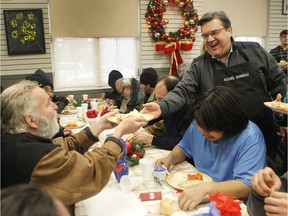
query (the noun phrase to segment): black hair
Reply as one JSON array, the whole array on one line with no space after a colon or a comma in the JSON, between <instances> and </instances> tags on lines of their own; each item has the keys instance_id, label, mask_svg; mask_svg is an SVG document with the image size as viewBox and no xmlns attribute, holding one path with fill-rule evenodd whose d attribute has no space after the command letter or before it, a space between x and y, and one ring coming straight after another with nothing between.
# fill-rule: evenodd
<instances>
[{"instance_id":1,"label":"black hair","mask_svg":"<svg viewBox=\"0 0 288 216\"><path fill-rule=\"evenodd\" d=\"M235 134L243 130L247 126L248 122L248 118L242 110L239 102L231 89L226 87L221 86L217 86L200 94L193 103L191 113L191 118L196 120L197 124L202 128L206 130L211 131L223 132L227 136Z\"/></svg>"},{"instance_id":2,"label":"black hair","mask_svg":"<svg viewBox=\"0 0 288 216\"><path fill-rule=\"evenodd\" d=\"M179 83L180 79L177 77L170 75L166 75L168 76L165 76L158 81L159 82L163 80L164 83L166 87L167 91L168 92L174 89L177 84Z\"/></svg>"},{"instance_id":3,"label":"black hair","mask_svg":"<svg viewBox=\"0 0 288 216\"><path fill-rule=\"evenodd\" d=\"M286 30L282 30L280 33L280 37L284 35L287 35L287 31L288 33L287 28Z\"/></svg>"},{"instance_id":4,"label":"black hair","mask_svg":"<svg viewBox=\"0 0 288 216\"><path fill-rule=\"evenodd\" d=\"M39 216L37 215L46 216L55 216L59 215L59 214L52 197L48 193L37 188L33 186L24 184L20 184L18 185L12 186L5 188L1 190L1 214L8 216Z\"/></svg>"}]
</instances>

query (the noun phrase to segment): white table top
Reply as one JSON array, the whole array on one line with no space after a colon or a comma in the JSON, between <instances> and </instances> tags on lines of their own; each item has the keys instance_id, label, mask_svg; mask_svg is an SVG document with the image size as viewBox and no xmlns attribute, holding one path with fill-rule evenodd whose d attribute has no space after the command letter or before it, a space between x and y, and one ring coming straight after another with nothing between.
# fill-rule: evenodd
<instances>
[{"instance_id":1,"label":"white table top","mask_svg":"<svg viewBox=\"0 0 288 216\"><path fill-rule=\"evenodd\" d=\"M208 207L208 204L203 204L199 205L192 211L184 211L179 208L177 203L179 192L168 185L166 185L163 189L159 190L160 189L155 189L153 179L148 181L144 181L143 186L134 190L130 193L134 194L140 201L139 194L145 192L149 192L162 191L162 199L168 198L174 201L174 211L172 216L186 216L197 215L197 211L200 211ZM142 202L148 213L144 216L161 216L159 211L160 205L160 200L156 201L146 201ZM146 152L144 157L156 159L164 157L168 155L170 151L159 149L155 147L149 147L145 148ZM182 170L197 171L196 168L187 162L183 162L176 165L170 170L170 174L171 173ZM112 172L110 180L102 191L110 191L121 190ZM85 201L76 204L76 216L93 216L90 214L88 214L85 208ZM129 175L139 176L141 175L140 164L129 168ZM247 206L243 205L243 211L242 215L248 215L246 212L246 207ZM113 206L112 203L107 203L108 208ZM108 216L114 216L113 214Z\"/></svg>"}]
</instances>

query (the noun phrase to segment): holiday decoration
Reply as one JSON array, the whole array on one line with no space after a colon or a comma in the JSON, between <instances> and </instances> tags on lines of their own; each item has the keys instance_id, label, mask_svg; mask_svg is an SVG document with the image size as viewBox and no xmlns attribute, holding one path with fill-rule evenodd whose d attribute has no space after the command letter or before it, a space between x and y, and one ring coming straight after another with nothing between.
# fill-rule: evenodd
<instances>
[{"instance_id":1,"label":"holiday decoration","mask_svg":"<svg viewBox=\"0 0 288 216\"><path fill-rule=\"evenodd\" d=\"M136 141L128 141L128 140L124 143L126 143L127 152L127 156L126 158L130 166L133 166L138 164L140 159L143 158L143 157L145 153L144 145L143 144Z\"/></svg>"},{"instance_id":2,"label":"holiday decoration","mask_svg":"<svg viewBox=\"0 0 288 216\"><path fill-rule=\"evenodd\" d=\"M176 76L177 76L178 65L183 64L183 59L180 50L187 51L192 50L193 44L195 40L194 34L196 33L198 29L197 27L198 17L197 10L194 8L192 0L150 0L147 7L147 11L145 15L146 23L148 24L150 32L152 39L156 42L155 47L155 51L164 51L165 55L171 54L171 63L170 74ZM180 8L185 19L183 22L183 27L180 27L176 32L172 32L166 33L165 30L166 26L169 22L169 20L163 17L163 14L166 10L166 6L170 3L176 4Z\"/></svg>"}]
</instances>

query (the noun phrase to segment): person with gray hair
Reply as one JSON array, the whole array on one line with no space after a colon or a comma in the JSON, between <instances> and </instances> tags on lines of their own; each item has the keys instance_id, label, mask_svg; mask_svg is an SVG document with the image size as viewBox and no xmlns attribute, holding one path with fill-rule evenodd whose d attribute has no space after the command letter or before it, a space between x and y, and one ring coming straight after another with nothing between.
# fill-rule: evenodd
<instances>
[{"instance_id":1,"label":"person with gray hair","mask_svg":"<svg viewBox=\"0 0 288 216\"><path fill-rule=\"evenodd\" d=\"M276 157L278 140L276 128L273 124L272 111L264 106L263 102L275 100L278 93L283 96L287 93L286 77L274 58L265 49L255 42L235 42L232 35L233 31L230 19L224 11L211 11L204 14L197 23L201 28L203 43L205 48L205 52L197 58L194 58L189 68L183 76L179 84L173 90L169 92L165 98L157 103L155 102L144 104L141 112L153 114L155 118L161 116L166 116L179 110L187 104L193 103L195 97L202 92L215 86L226 86L236 90L236 96L249 119L258 125L264 135L267 147L267 155L273 162Z\"/></svg>"},{"instance_id":2,"label":"person with gray hair","mask_svg":"<svg viewBox=\"0 0 288 216\"><path fill-rule=\"evenodd\" d=\"M122 113L128 113L134 110L135 109L139 111L141 106L142 106L145 94L143 90L143 89L140 88L140 83L134 78L119 78L115 83L116 90L121 94L122 99L119 112Z\"/></svg>"},{"instance_id":3,"label":"person with gray hair","mask_svg":"<svg viewBox=\"0 0 288 216\"><path fill-rule=\"evenodd\" d=\"M117 111L111 112L104 115L89 127L85 127L82 131L64 138L59 137L52 140L52 138L59 129L59 125L57 122L57 107L51 100L48 94L35 82L27 80L23 80L3 90L1 97L1 188L3 188L17 184L24 183L30 184L48 191L54 196L62 201L68 206L99 193L108 182L112 173L115 168L117 160L124 155L123 145L120 140L122 135L133 132L148 123L142 118L130 118L121 122L116 128L112 136L108 137L100 148L95 148L91 151L87 151L94 143L99 141L98 137L101 132L106 129L110 129L117 126L107 120L110 116L115 115Z\"/></svg>"}]
</instances>

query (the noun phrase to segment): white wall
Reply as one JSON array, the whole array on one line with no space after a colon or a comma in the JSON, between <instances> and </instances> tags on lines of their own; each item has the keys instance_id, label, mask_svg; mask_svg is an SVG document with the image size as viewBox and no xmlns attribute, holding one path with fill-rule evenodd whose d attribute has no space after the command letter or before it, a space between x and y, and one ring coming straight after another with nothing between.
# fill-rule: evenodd
<instances>
[{"instance_id":1,"label":"white wall","mask_svg":"<svg viewBox=\"0 0 288 216\"><path fill-rule=\"evenodd\" d=\"M24 4L22 0L1 0L0 25L0 39L1 43L0 47L1 51L1 76L6 75L31 74L38 68L42 68L48 73L52 72L50 40L47 0L26 0ZM225 10L231 18L233 24L234 32L238 37L245 29L247 30L251 28L257 29L258 27L263 29L263 24L265 24L266 33L263 35L267 37L266 48L269 49L279 44L279 33L283 28L287 27L287 15L282 15L282 0L244 0L240 1L222 0L194 0L194 6L198 9L200 17L202 14L202 5L203 7L203 12L213 9L214 10ZM9 56L8 57L4 24L3 19L3 10L10 9L24 9L41 8L43 12L44 22L44 27L46 50L46 54ZM148 34L144 16L149 0L139 0L140 6L140 15L142 43L141 44L141 67L144 68L150 66L157 68L170 68L170 56L166 56L162 53L157 53L154 50L153 43ZM183 55L185 62L190 62L194 57L198 55L201 42L199 31L198 36L194 45L192 52L188 52Z\"/></svg>"}]
</instances>

